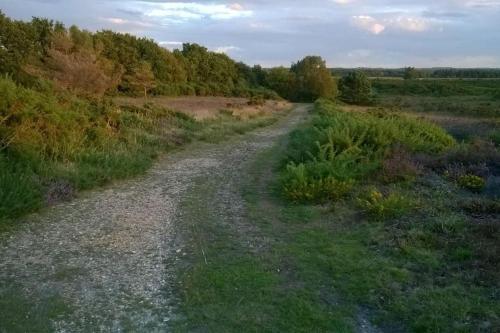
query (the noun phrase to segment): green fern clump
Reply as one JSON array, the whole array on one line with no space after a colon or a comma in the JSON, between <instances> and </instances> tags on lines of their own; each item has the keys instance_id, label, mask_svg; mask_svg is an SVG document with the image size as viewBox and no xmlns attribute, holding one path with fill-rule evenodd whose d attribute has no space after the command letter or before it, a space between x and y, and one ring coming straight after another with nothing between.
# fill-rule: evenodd
<instances>
[{"instance_id":1,"label":"green fern clump","mask_svg":"<svg viewBox=\"0 0 500 333\"><path fill-rule=\"evenodd\" d=\"M425 121L387 112L360 113L341 111L333 102L326 100L318 100L315 105L316 115L308 127L294 132L291 137L289 159L293 164L289 165L285 172L284 188L286 193L294 193L288 197L301 197L295 193L303 192L305 199L318 201L320 195L327 199L328 195L322 195L319 189L325 181L333 179L338 182L353 183L380 169L387 152L395 145L400 145L404 147L411 153L415 152L436 153L443 151L455 145L454 139L439 127Z\"/></svg>"},{"instance_id":2,"label":"green fern clump","mask_svg":"<svg viewBox=\"0 0 500 333\"><path fill-rule=\"evenodd\" d=\"M292 163L288 165L284 183L284 191L286 196L291 200L297 202L319 202L327 200L337 201L350 192L355 182L351 180L345 181L340 181L333 177L328 177L317 179L313 179L308 176L306 168L304 164L296 165Z\"/></svg>"}]
</instances>

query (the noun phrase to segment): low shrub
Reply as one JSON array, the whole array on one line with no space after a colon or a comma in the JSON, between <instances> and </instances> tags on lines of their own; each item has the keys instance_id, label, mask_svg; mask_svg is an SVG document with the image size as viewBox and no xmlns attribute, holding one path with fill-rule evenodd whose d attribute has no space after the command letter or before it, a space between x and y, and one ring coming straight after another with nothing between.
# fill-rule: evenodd
<instances>
[{"instance_id":1,"label":"low shrub","mask_svg":"<svg viewBox=\"0 0 500 333\"><path fill-rule=\"evenodd\" d=\"M306 167L302 164L296 165L292 163L287 168L286 178L284 181L284 194L291 200L297 202L319 202L328 200L331 201L336 201L340 199L350 192L355 182L351 180L345 181L340 181L333 177L328 177L320 179L312 179L308 177Z\"/></svg>"},{"instance_id":2,"label":"low shrub","mask_svg":"<svg viewBox=\"0 0 500 333\"><path fill-rule=\"evenodd\" d=\"M464 201L460 203L460 207L470 214L475 215L493 215L500 214L500 200L495 200L484 198L475 198Z\"/></svg>"},{"instance_id":3,"label":"low shrub","mask_svg":"<svg viewBox=\"0 0 500 333\"><path fill-rule=\"evenodd\" d=\"M485 180L482 178L478 176L470 174L469 174L461 176L457 179L458 183L461 187L469 190L473 192L480 192L485 188L486 184Z\"/></svg>"},{"instance_id":4,"label":"low shrub","mask_svg":"<svg viewBox=\"0 0 500 333\"><path fill-rule=\"evenodd\" d=\"M486 164L484 163L473 164L465 165L461 163L453 163L446 166L444 173L444 175L447 179L455 182L459 182L459 179L467 175L474 175L478 177L487 178L490 174L490 170Z\"/></svg>"},{"instance_id":5,"label":"low shrub","mask_svg":"<svg viewBox=\"0 0 500 333\"><path fill-rule=\"evenodd\" d=\"M257 95L256 96L252 96L247 103L250 106L262 106L265 104L265 100L263 96Z\"/></svg>"},{"instance_id":6,"label":"low shrub","mask_svg":"<svg viewBox=\"0 0 500 333\"><path fill-rule=\"evenodd\" d=\"M413 181L422 171L421 165L401 146L398 145L389 151L389 152L382 162L382 168L381 172L382 180L387 183L391 183L403 181Z\"/></svg>"},{"instance_id":7,"label":"low shrub","mask_svg":"<svg viewBox=\"0 0 500 333\"><path fill-rule=\"evenodd\" d=\"M385 195L377 189L372 189L364 196L358 199L358 204L366 213L369 217L375 220L384 220L391 219L403 216L416 207L415 202L410 198L395 192Z\"/></svg>"},{"instance_id":8,"label":"low shrub","mask_svg":"<svg viewBox=\"0 0 500 333\"><path fill-rule=\"evenodd\" d=\"M315 107L316 115L309 126L292 133L289 145L287 162L294 162L284 170L286 182L282 185L289 190L298 186L290 183L293 179L298 164L304 172L305 181L300 184L309 191L313 191L312 187L325 186L320 181L332 179L343 182L351 182L362 179L368 175L382 168L391 180L410 178L418 172L418 166L411 164L408 155L415 152L425 152L431 154L443 151L455 145L455 141L442 129L432 124L417 119L405 117L397 114L380 111L369 113L358 113L342 111L333 102L326 100L317 100ZM384 157L388 156L396 146L407 147L409 153L398 152L384 164ZM322 192L314 190L315 194Z\"/></svg>"}]
</instances>

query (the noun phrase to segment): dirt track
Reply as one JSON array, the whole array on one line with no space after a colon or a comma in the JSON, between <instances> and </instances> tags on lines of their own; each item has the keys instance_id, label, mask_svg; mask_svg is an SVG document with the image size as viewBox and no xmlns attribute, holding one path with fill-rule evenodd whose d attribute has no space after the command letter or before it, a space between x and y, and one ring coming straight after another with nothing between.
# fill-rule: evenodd
<instances>
[{"instance_id":1,"label":"dirt track","mask_svg":"<svg viewBox=\"0 0 500 333\"><path fill-rule=\"evenodd\" d=\"M291 114L273 126L259 130L219 145L197 144L162 159L144 176L131 181L121 182L103 189L88 192L72 202L61 204L41 213L30 216L22 228L0 241L0 298L11 299L13 303L21 303L28 321L45 322L46 309L58 304L64 304L62 312L50 320L49 325L53 330L63 332L96 331L166 331L177 304L172 266L183 257L182 245L176 235L180 215L179 205L192 185L194 179L201 177L213 177L220 180L221 189L228 189L229 184L226 180L235 178L244 169L236 167L253 159L259 152L273 145L279 137L289 132L305 117L307 106L298 106ZM232 209L241 209L237 199L230 198ZM230 200L222 194L218 200ZM0 322L0 332L7 330Z\"/></svg>"}]
</instances>

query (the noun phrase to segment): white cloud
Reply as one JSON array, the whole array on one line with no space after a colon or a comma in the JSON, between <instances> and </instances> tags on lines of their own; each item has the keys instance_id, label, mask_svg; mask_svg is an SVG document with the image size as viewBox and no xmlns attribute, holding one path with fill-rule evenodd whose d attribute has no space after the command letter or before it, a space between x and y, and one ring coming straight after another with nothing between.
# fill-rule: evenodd
<instances>
[{"instance_id":1,"label":"white cloud","mask_svg":"<svg viewBox=\"0 0 500 333\"><path fill-rule=\"evenodd\" d=\"M349 4L354 2L357 0L332 0L333 2L338 4L343 5Z\"/></svg>"},{"instance_id":2,"label":"white cloud","mask_svg":"<svg viewBox=\"0 0 500 333\"><path fill-rule=\"evenodd\" d=\"M100 20L105 21L114 25L121 26L136 27L140 27L149 28L154 26L150 23L141 21L133 21L120 18L112 17L102 17L104 18L100 18Z\"/></svg>"},{"instance_id":3,"label":"white cloud","mask_svg":"<svg viewBox=\"0 0 500 333\"><path fill-rule=\"evenodd\" d=\"M241 48L234 46L221 46L216 48L212 51L219 53L224 53L226 54L232 51L237 51L241 50Z\"/></svg>"},{"instance_id":4,"label":"white cloud","mask_svg":"<svg viewBox=\"0 0 500 333\"><path fill-rule=\"evenodd\" d=\"M352 19L353 24L359 28L366 30L374 34L378 34L382 33L385 29L386 27L375 19L374 17L362 15L360 16L353 16Z\"/></svg>"},{"instance_id":5,"label":"white cloud","mask_svg":"<svg viewBox=\"0 0 500 333\"><path fill-rule=\"evenodd\" d=\"M226 4L205 4L193 2L168 2L166 3L159 3L151 4L149 9L144 10L144 15L148 17L166 20L172 22L179 22L193 20L200 20L204 18L207 18L215 20L224 20L243 17L249 17L253 15L252 10L246 10L240 3Z\"/></svg>"},{"instance_id":6,"label":"white cloud","mask_svg":"<svg viewBox=\"0 0 500 333\"><path fill-rule=\"evenodd\" d=\"M404 16L400 15L396 16L387 16L384 18L378 19L371 16L361 15L363 16L353 16L352 21L353 25L359 28L370 32L377 35L387 30L403 30L411 32L423 32L429 30L435 22L429 19L420 17Z\"/></svg>"},{"instance_id":7,"label":"white cloud","mask_svg":"<svg viewBox=\"0 0 500 333\"><path fill-rule=\"evenodd\" d=\"M500 6L500 0L461 0L460 2L464 3L465 6L470 7L496 7Z\"/></svg>"},{"instance_id":8,"label":"white cloud","mask_svg":"<svg viewBox=\"0 0 500 333\"><path fill-rule=\"evenodd\" d=\"M400 16L389 20L386 22L392 27L413 32L421 32L425 31L429 29L431 25L430 21L426 19L417 17L404 17Z\"/></svg>"}]
</instances>

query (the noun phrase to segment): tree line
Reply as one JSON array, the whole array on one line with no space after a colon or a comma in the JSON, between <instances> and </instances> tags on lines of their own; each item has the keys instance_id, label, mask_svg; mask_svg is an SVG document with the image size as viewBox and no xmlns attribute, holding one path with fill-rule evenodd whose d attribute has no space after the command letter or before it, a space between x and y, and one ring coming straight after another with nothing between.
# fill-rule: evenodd
<instances>
[{"instance_id":1,"label":"tree line","mask_svg":"<svg viewBox=\"0 0 500 333\"><path fill-rule=\"evenodd\" d=\"M413 72L411 78L461 78L465 79L484 78L500 78L500 69L496 68L421 68L417 69L413 67L406 67L404 68L387 69L383 68L360 68L356 69L344 68L332 68L331 71L334 76L342 77L354 71L361 71L370 77L389 77L406 78L410 69Z\"/></svg>"},{"instance_id":2,"label":"tree line","mask_svg":"<svg viewBox=\"0 0 500 333\"><path fill-rule=\"evenodd\" d=\"M179 50L170 51L162 47L152 40L106 30L93 33L74 26L67 28L60 22L42 18L34 18L28 22L10 19L0 11L0 74L8 75L17 83L30 88L35 88L41 85L53 84L56 88L68 90L80 96L100 97L111 94L123 94L133 96L162 95L237 96L248 97L258 94L268 98L280 96L295 101L312 101L320 97L335 97L337 93L336 83L326 66L325 61L319 57L309 56L287 68L265 69L258 65L251 67L241 62L236 62L225 54L213 52L200 45L187 43Z\"/></svg>"}]
</instances>

